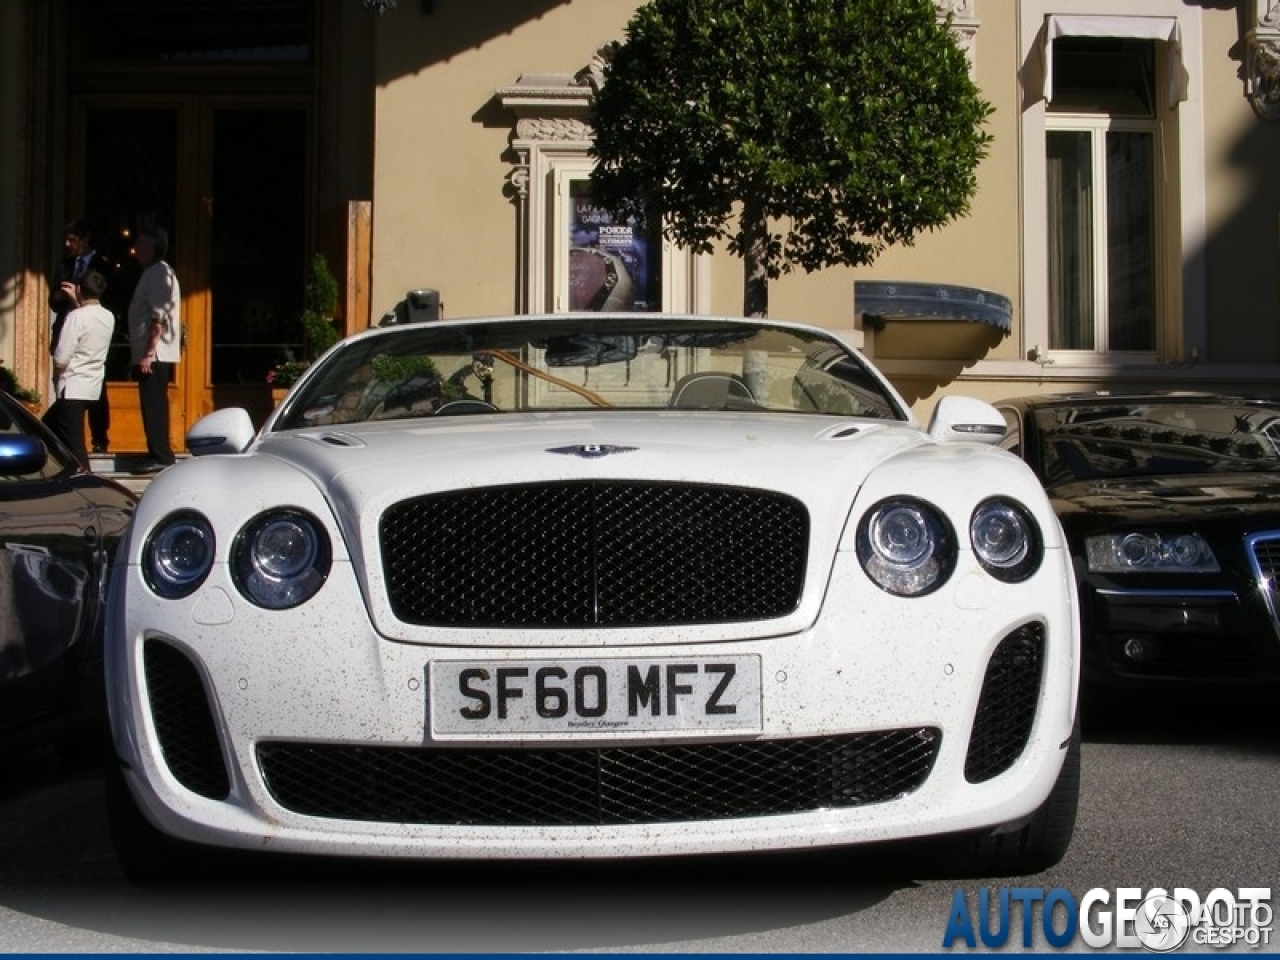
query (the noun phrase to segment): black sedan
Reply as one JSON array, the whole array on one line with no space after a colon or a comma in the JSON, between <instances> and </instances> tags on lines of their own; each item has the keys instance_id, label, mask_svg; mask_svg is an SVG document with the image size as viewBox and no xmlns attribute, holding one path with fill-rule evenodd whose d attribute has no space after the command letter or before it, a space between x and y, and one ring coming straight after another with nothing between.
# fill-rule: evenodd
<instances>
[{"instance_id":1,"label":"black sedan","mask_svg":"<svg viewBox=\"0 0 1280 960\"><path fill-rule=\"evenodd\" d=\"M70 452L16 400L0 390L0 748L7 750L48 743L89 756L102 748L103 722L102 634L106 583L112 554L133 513L137 495L115 481L80 470Z\"/></svg>"},{"instance_id":2,"label":"black sedan","mask_svg":"<svg viewBox=\"0 0 1280 960\"><path fill-rule=\"evenodd\" d=\"M1280 622L1276 579L1280 571L1280 401L1188 394L1111 395L1091 393L1022 397L997 403L1008 423L1004 445L1030 463L1047 489L1071 546L1080 593L1085 694L1113 708L1129 693L1175 691L1190 684L1200 688L1280 683Z\"/></svg>"}]
</instances>

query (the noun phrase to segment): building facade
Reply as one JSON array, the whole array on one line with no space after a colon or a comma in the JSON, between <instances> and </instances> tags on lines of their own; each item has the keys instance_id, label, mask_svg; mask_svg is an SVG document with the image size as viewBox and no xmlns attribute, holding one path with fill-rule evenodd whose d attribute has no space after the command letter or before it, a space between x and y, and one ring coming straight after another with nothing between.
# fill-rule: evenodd
<instances>
[{"instance_id":1,"label":"building facade","mask_svg":"<svg viewBox=\"0 0 1280 960\"><path fill-rule=\"evenodd\" d=\"M115 264L116 309L132 285L131 236L147 222L166 226L184 293L185 354L172 390L175 444L196 416L233 403L266 413L268 369L301 350L299 321L308 264L322 252L342 283L341 328L361 330L395 309L450 317L578 308L662 309L734 314L742 310L742 263L724 252L695 257L655 236L635 237L590 203L591 96L637 0L151 0L19 0L0 10L0 359L31 386L48 379L48 281L59 259L65 222L84 217ZM864 268L790 274L770 285L770 314L842 330L872 356L923 416L944 392L992 398L1048 390L1141 387L1280 393L1280 0L935 0L969 54L974 78L995 110L987 124L993 138L969 215ZM113 448L138 449L137 402L122 341L109 361ZM602 251L626 243L627 285L602 282Z\"/></svg>"}]
</instances>

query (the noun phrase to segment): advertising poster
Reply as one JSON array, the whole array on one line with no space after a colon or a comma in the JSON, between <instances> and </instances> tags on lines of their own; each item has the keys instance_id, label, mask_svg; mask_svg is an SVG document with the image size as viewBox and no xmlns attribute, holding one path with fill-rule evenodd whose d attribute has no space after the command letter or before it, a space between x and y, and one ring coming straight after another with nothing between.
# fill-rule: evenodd
<instances>
[{"instance_id":1,"label":"advertising poster","mask_svg":"<svg viewBox=\"0 0 1280 960\"><path fill-rule=\"evenodd\" d=\"M658 311L661 307L660 240L655 230L636 228L632 221L616 219L612 213L592 203L589 180L573 180L570 187L569 266L570 309L575 311L624 312Z\"/></svg>"}]
</instances>

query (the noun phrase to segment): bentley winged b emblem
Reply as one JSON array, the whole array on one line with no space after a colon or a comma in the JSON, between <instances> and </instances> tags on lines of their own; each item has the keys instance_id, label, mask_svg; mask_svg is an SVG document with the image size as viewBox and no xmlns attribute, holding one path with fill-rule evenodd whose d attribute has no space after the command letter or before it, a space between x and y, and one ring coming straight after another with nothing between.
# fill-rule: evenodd
<instances>
[{"instance_id":1,"label":"bentley winged b emblem","mask_svg":"<svg viewBox=\"0 0 1280 960\"><path fill-rule=\"evenodd\" d=\"M576 456L588 459L594 459L620 453L632 452L638 448L633 447L607 444L577 444L553 448L548 448L547 452Z\"/></svg>"}]
</instances>

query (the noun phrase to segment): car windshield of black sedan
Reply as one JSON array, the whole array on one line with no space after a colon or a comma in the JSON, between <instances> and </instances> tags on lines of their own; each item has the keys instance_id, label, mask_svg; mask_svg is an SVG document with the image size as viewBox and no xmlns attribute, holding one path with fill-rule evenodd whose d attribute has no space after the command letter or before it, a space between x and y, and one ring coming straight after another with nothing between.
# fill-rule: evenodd
<instances>
[{"instance_id":1,"label":"car windshield of black sedan","mask_svg":"<svg viewBox=\"0 0 1280 960\"><path fill-rule=\"evenodd\" d=\"M1102 478L1201 473L1280 470L1280 404L1210 400L1178 400L1172 401L1101 403L1047 408L1036 412L1040 444L1042 476L1051 483Z\"/></svg>"},{"instance_id":2,"label":"car windshield of black sedan","mask_svg":"<svg viewBox=\"0 0 1280 960\"><path fill-rule=\"evenodd\" d=\"M274 430L442 415L549 412L572 410L666 410L767 411L905 420L908 414L861 357L819 331L753 322L637 315L594 320L571 316L446 322L406 325L350 338L323 359L298 386L273 426Z\"/></svg>"}]
</instances>

